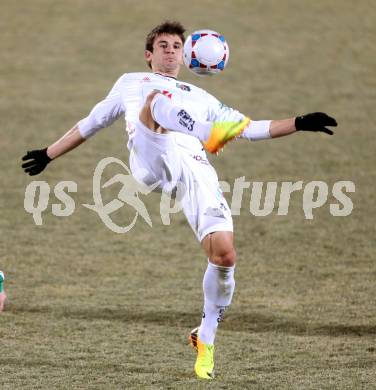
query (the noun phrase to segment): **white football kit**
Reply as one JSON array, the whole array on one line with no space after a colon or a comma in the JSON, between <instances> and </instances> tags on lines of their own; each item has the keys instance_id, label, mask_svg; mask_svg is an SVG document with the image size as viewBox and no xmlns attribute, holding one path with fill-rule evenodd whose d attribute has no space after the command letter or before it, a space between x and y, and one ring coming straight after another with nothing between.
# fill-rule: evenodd
<instances>
[{"instance_id":1,"label":"white football kit","mask_svg":"<svg viewBox=\"0 0 376 390\"><path fill-rule=\"evenodd\" d=\"M184 213L191 227L200 241L208 234L216 231L233 231L231 212L220 188L216 172L208 160L201 142L196 138L187 134L172 131L167 134L155 133L144 126L139 119L139 114L148 95L154 90L159 90L175 104L183 108L199 121L238 121L244 118L243 114L224 105L206 91L191 84L179 81L174 78L147 72L125 74L119 78L106 98L97 104L86 118L82 119L78 124L80 133L85 139L93 135L99 130L112 124L115 120L124 115L126 122L126 129L129 135L128 146L130 153L130 168L133 175L137 180L149 185L159 182L162 190L168 191L180 184L185 194L181 202Z\"/></svg>"}]
</instances>

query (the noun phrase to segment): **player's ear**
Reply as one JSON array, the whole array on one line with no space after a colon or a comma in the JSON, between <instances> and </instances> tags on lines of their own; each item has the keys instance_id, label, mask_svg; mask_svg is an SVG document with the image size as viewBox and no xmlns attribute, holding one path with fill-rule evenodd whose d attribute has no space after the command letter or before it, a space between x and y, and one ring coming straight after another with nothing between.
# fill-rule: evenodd
<instances>
[{"instance_id":1,"label":"player's ear","mask_svg":"<svg viewBox=\"0 0 376 390\"><path fill-rule=\"evenodd\" d=\"M152 69L152 61L153 53L151 51L147 50L145 50L144 55L144 57L146 61L149 68Z\"/></svg>"},{"instance_id":2,"label":"player's ear","mask_svg":"<svg viewBox=\"0 0 376 390\"><path fill-rule=\"evenodd\" d=\"M151 62L153 53L148 50L145 50L144 55L145 59L147 62Z\"/></svg>"}]
</instances>

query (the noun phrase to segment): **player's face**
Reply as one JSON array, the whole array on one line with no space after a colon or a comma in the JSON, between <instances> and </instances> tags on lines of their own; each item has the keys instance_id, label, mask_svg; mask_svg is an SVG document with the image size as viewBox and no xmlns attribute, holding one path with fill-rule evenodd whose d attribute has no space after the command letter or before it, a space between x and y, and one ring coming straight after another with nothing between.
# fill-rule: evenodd
<instances>
[{"instance_id":1,"label":"player's face","mask_svg":"<svg viewBox=\"0 0 376 390\"><path fill-rule=\"evenodd\" d=\"M175 76L178 74L182 62L183 44L180 37L178 35L162 34L155 39L153 46L153 52L146 50L145 55L146 60L151 63L152 68L153 72L161 72L159 73Z\"/></svg>"}]
</instances>

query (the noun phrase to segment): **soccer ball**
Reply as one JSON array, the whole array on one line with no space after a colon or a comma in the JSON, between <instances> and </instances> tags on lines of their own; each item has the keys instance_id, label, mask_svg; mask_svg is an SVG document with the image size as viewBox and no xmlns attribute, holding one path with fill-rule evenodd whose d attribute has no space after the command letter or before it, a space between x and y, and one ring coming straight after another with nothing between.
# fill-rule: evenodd
<instances>
[{"instance_id":1,"label":"soccer ball","mask_svg":"<svg viewBox=\"0 0 376 390\"><path fill-rule=\"evenodd\" d=\"M188 69L194 72L195 74L204 76L217 74L223 71L227 64L229 57L229 47L223 35L211 30L199 30L188 36L185 42L183 56L184 62Z\"/></svg>"}]
</instances>

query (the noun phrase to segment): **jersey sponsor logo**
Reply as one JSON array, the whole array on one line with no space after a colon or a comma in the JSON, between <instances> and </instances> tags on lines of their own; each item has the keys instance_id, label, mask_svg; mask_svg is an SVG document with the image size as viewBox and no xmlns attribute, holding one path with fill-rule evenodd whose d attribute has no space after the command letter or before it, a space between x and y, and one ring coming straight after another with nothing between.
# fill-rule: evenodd
<instances>
[{"instance_id":1,"label":"jersey sponsor logo","mask_svg":"<svg viewBox=\"0 0 376 390\"><path fill-rule=\"evenodd\" d=\"M187 85L179 83L176 83L176 87L182 89L183 91L187 91L190 92L191 90L191 88Z\"/></svg>"},{"instance_id":2,"label":"jersey sponsor logo","mask_svg":"<svg viewBox=\"0 0 376 390\"><path fill-rule=\"evenodd\" d=\"M142 81L146 82L150 82L151 81L150 77L147 76L143 78Z\"/></svg>"},{"instance_id":3,"label":"jersey sponsor logo","mask_svg":"<svg viewBox=\"0 0 376 390\"><path fill-rule=\"evenodd\" d=\"M195 122L192 118L186 111L182 109L182 110L179 111L177 115L179 120L179 124L186 128L187 128L188 131L193 131L193 127L195 123Z\"/></svg>"}]
</instances>

